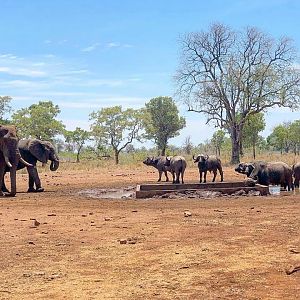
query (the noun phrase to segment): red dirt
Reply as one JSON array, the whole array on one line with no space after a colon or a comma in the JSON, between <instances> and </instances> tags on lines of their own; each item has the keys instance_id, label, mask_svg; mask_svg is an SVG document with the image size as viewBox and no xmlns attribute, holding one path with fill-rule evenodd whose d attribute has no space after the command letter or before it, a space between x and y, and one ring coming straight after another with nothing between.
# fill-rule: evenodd
<instances>
[{"instance_id":1,"label":"red dirt","mask_svg":"<svg viewBox=\"0 0 300 300\"><path fill-rule=\"evenodd\" d=\"M63 171L41 174L41 179L46 192L34 194L26 194L27 175L18 174L19 192L15 198L0 198L0 235L1 239L0 282L0 299L231 299L298 299L300 294L300 271L287 275L286 270L300 265L300 238L299 234L300 216L300 194L286 193L280 196L215 198L207 200L199 199L141 199L109 200L86 198L78 193L81 189L116 187L134 185L138 183L156 181L157 175L154 169L143 167L134 169L118 168L92 170L87 172ZM240 180L244 178L226 167L225 180ZM197 169L189 169L185 182L196 181L198 177ZM192 216L183 216L187 209Z\"/></svg>"}]
</instances>

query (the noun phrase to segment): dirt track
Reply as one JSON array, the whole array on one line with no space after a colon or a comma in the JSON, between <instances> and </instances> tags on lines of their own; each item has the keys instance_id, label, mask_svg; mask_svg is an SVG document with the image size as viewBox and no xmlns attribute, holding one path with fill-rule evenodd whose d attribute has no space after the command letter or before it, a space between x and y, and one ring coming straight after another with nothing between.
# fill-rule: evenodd
<instances>
[{"instance_id":1,"label":"dirt track","mask_svg":"<svg viewBox=\"0 0 300 300\"><path fill-rule=\"evenodd\" d=\"M300 289L300 271L287 276L286 267L300 265L300 195L291 193L278 197L236 197L205 200L190 199L114 200L90 199L78 194L80 190L88 188L129 186L142 182L147 171L147 181L155 181L158 177L150 168L143 167L133 170L128 169L94 170L88 173L63 171L40 174L46 192L38 194L26 194L26 175L19 175L19 192L16 198L0 198L0 253L0 299L276 299L299 299ZM242 179L241 175L234 174L231 170L225 168L225 180ZM186 181L197 180L197 170L193 169L187 175ZM191 212L192 216L184 217L184 210ZM119 240L130 241L122 245ZM34 218L41 224L34 225Z\"/></svg>"}]
</instances>

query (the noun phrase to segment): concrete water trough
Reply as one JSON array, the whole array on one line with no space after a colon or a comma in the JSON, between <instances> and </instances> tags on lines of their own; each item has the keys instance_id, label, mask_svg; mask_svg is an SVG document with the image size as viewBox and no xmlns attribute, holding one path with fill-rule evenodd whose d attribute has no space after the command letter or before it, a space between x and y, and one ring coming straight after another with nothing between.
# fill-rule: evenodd
<instances>
[{"instance_id":1,"label":"concrete water trough","mask_svg":"<svg viewBox=\"0 0 300 300\"><path fill-rule=\"evenodd\" d=\"M137 185L136 192L136 198L150 198L154 196L159 196L164 194L177 192L180 193L190 192L202 190L206 190L220 192L226 194L232 194L240 190L244 190L247 194L250 191L259 191L261 195L265 195L269 194L269 187L264 185L256 184L252 186L247 185L243 180L238 182L220 182L198 183L176 184L169 183L151 184L147 184Z\"/></svg>"}]
</instances>

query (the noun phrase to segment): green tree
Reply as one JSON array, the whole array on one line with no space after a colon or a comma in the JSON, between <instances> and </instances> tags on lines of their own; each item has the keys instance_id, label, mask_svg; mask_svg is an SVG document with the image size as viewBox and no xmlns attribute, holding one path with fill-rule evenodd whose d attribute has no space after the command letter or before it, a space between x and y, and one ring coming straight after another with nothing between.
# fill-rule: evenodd
<instances>
[{"instance_id":1,"label":"green tree","mask_svg":"<svg viewBox=\"0 0 300 300\"><path fill-rule=\"evenodd\" d=\"M220 156L221 152L222 145L224 144L225 134L226 133L222 130L219 130L215 132L212 137L211 142L215 148L216 152L216 155Z\"/></svg>"},{"instance_id":2,"label":"green tree","mask_svg":"<svg viewBox=\"0 0 300 300\"><path fill-rule=\"evenodd\" d=\"M10 103L12 99L10 96L0 96L0 123L2 124L7 123L7 120L4 120L4 116L6 112L7 113L11 111L11 108Z\"/></svg>"},{"instance_id":3,"label":"green tree","mask_svg":"<svg viewBox=\"0 0 300 300\"><path fill-rule=\"evenodd\" d=\"M180 130L185 127L186 123L184 118L179 116L178 108L175 103L171 97L157 97L150 100L146 105L145 116L145 120L144 124L146 133L146 138L154 141L158 148L161 152L161 155L165 155L166 150L169 139L179 135Z\"/></svg>"},{"instance_id":4,"label":"green tree","mask_svg":"<svg viewBox=\"0 0 300 300\"><path fill-rule=\"evenodd\" d=\"M262 113L256 113L258 114L250 115L249 117L246 121L244 125L242 134L243 138L243 141L246 147L247 146L252 147L253 158L255 159L256 157L256 146L259 140L259 132L263 131L265 128L265 123L264 114Z\"/></svg>"},{"instance_id":5,"label":"green tree","mask_svg":"<svg viewBox=\"0 0 300 300\"><path fill-rule=\"evenodd\" d=\"M296 155L298 154L299 156L300 148L300 120L295 120L297 121L292 122L289 127L290 137L291 142L294 154Z\"/></svg>"},{"instance_id":6,"label":"green tree","mask_svg":"<svg viewBox=\"0 0 300 300\"><path fill-rule=\"evenodd\" d=\"M56 135L63 133L65 127L62 122L56 119L56 118L60 112L59 106L53 104L52 101L41 101L37 104L34 104L26 108L21 109L15 112L12 116L12 122L17 126L18 130L18 136L25 138L35 138L43 140L52 141Z\"/></svg>"},{"instance_id":7,"label":"green tree","mask_svg":"<svg viewBox=\"0 0 300 300\"><path fill-rule=\"evenodd\" d=\"M83 147L86 141L89 140L90 136L90 134L89 132L78 127L75 127L77 128L73 131L66 131L64 132L65 140L68 144L69 143L73 144L77 152L76 155L76 162L79 162L80 160L80 154Z\"/></svg>"},{"instance_id":8,"label":"green tree","mask_svg":"<svg viewBox=\"0 0 300 300\"><path fill-rule=\"evenodd\" d=\"M280 150L281 154L284 152L282 151L289 152L290 144L291 142L289 136L289 129L290 123L284 123L274 127L274 128L272 133L268 136L267 140L269 144L275 148L275 149Z\"/></svg>"},{"instance_id":9,"label":"green tree","mask_svg":"<svg viewBox=\"0 0 300 300\"><path fill-rule=\"evenodd\" d=\"M235 31L222 24L213 24L208 31L195 32L186 34L182 39L182 52L180 65L176 76L177 86L177 94L190 110L207 115L207 122L212 122L220 128L228 130L232 143L231 163L238 163L240 159L240 143L244 125L249 116L266 111L273 106L294 108L299 105L300 93L300 72L295 66L297 55L290 39L286 37L276 40L255 28L249 27L242 31Z\"/></svg>"},{"instance_id":10,"label":"green tree","mask_svg":"<svg viewBox=\"0 0 300 300\"><path fill-rule=\"evenodd\" d=\"M135 110L130 108L123 111L121 106L115 106L113 107L103 108L96 112L90 113L90 119L93 120L93 124L91 126L93 136L99 139L101 138L106 145L111 146L114 152L115 159L115 163L118 164L119 162L119 153L135 140L140 141L141 137L141 130L143 126L142 118L142 114L141 110Z\"/></svg>"}]
</instances>

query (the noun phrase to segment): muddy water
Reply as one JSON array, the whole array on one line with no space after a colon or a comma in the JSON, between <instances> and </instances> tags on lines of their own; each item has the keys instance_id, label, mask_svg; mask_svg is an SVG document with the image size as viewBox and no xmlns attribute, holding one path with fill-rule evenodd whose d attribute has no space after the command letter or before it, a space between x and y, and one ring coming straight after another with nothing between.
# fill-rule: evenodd
<instances>
[{"instance_id":1,"label":"muddy water","mask_svg":"<svg viewBox=\"0 0 300 300\"><path fill-rule=\"evenodd\" d=\"M129 186L131 187L127 187L116 189L100 189L94 188L96 189L88 189L80 191L79 194L82 195L86 197L98 199L125 199L134 198L135 196L135 187Z\"/></svg>"}]
</instances>

